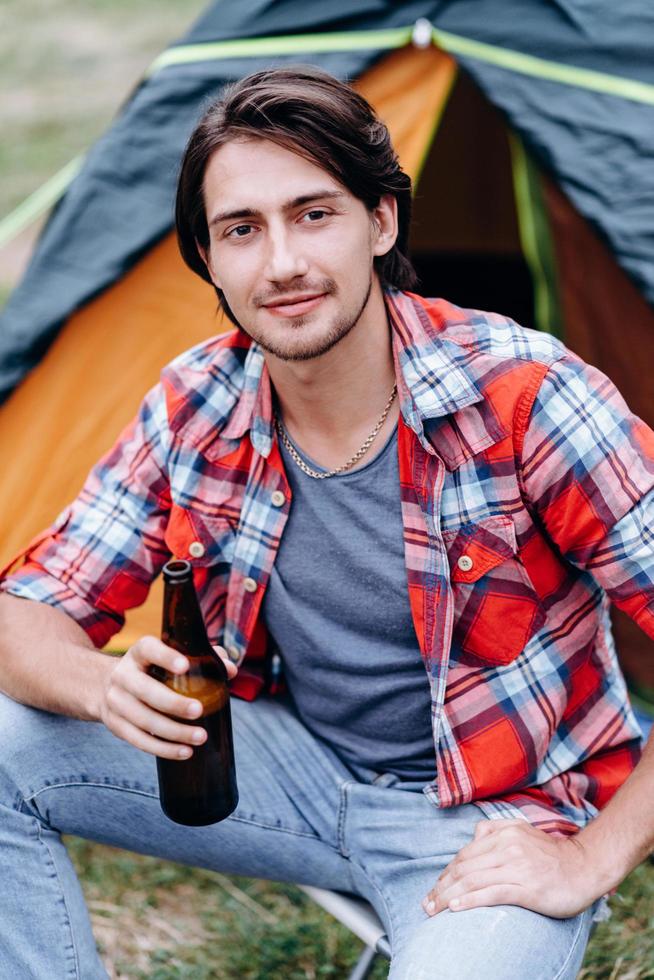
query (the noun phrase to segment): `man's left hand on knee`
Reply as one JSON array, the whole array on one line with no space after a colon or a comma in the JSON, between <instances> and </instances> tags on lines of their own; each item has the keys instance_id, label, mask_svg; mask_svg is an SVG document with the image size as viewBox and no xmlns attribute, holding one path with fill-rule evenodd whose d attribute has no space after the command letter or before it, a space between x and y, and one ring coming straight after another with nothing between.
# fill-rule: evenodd
<instances>
[{"instance_id":1,"label":"man's left hand on knee","mask_svg":"<svg viewBox=\"0 0 654 980\"><path fill-rule=\"evenodd\" d=\"M477 824L473 840L463 847L442 873L434 887L424 899L423 906L428 915L434 915L448 908L452 911L505 904L516 905L556 918L571 917L584 910L598 897L590 856L581 842L574 837L557 837L536 829L525 820L482 820Z\"/></svg>"}]
</instances>

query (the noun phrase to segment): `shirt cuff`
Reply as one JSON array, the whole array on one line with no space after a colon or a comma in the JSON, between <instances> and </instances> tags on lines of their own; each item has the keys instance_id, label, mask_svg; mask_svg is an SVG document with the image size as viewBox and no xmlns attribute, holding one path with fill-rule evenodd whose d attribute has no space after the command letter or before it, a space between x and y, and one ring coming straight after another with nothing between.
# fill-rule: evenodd
<instances>
[{"instance_id":1,"label":"shirt cuff","mask_svg":"<svg viewBox=\"0 0 654 980\"><path fill-rule=\"evenodd\" d=\"M121 629L124 623L124 617L101 610L48 572L36 562L28 560L24 565L0 582L0 591L21 598L44 603L61 610L83 628L97 648L103 647L115 633Z\"/></svg>"}]
</instances>

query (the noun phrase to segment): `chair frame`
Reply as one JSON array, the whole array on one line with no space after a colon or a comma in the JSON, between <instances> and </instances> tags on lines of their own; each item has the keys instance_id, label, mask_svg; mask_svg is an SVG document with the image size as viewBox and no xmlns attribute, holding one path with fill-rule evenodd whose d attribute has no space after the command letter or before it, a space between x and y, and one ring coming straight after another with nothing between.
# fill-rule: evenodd
<instances>
[{"instance_id":1,"label":"chair frame","mask_svg":"<svg viewBox=\"0 0 654 980\"><path fill-rule=\"evenodd\" d=\"M348 893L337 892L310 886L299 885L301 890L364 942L365 947L347 980L366 980L380 955L390 960L391 953L390 945L383 926L371 905L364 900Z\"/></svg>"}]
</instances>

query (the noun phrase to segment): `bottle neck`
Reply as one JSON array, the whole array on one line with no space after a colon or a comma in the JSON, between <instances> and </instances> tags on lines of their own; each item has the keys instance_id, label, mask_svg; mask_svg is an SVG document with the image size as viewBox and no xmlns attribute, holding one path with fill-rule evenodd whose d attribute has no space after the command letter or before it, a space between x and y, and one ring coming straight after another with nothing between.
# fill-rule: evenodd
<instances>
[{"instance_id":1,"label":"bottle neck","mask_svg":"<svg viewBox=\"0 0 654 980\"><path fill-rule=\"evenodd\" d=\"M208 637L192 578L170 581L164 575L164 596L161 637L164 643L189 657L205 656L213 651Z\"/></svg>"}]
</instances>

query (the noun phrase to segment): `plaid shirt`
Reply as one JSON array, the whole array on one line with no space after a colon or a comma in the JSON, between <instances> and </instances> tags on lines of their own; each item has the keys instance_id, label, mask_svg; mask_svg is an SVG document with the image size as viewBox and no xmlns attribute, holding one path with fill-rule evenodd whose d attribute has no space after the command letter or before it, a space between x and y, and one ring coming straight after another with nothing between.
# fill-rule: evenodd
<instances>
[{"instance_id":1,"label":"plaid shirt","mask_svg":"<svg viewBox=\"0 0 654 980\"><path fill-rule=\"evenodd\" d=\"M549 336L519 328L511 320L404 293L386 294L400 402L399 467L409 601L431 692L436 773L425 794L439 808L475 801L489 817L521 815L544 830L569 834L592 818L626 778L639 757L640 737L613 648L608 615L608 596L654 638L654 433L629 411L612 383ZM271 386L261 349L238 330L198 345L170 363L115 446L93 469L81 492L50 529L32 542L2 587L12 593L61 607L102 647L122 626L124 610L144 602L151 582L170 555L190 559L210 637L244 667L234 683L236 691L251 697L257 685L247 671L266 646L259 610L292 501L272 423Z\"/></svg>"}]
</instances>

